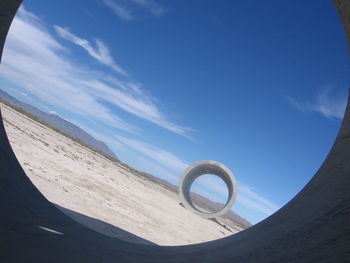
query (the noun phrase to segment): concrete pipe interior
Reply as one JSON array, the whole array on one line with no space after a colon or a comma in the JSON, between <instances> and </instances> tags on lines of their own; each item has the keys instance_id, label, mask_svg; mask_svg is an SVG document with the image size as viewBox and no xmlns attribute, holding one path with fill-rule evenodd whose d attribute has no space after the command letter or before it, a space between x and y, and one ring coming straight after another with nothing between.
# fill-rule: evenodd
<instances>
[{"instance_id":1,"label":"concrete pipe interior","mask_svg":"<svg viewBox=\"0 0 350 263\"><path fill-rule=\"evenodd\" d=\"M45 198L34 186L26 176L11 148L2 121L0 125L0 215L0 259L5 262L117 262L177 262L347 262L350 257L349 243L350 237L350 130L350 109L348 105L339 134L325 161L310 182L286 205L270 217L254 226L233 236L215 241L196 245L177 247L152 247L134 244L111 238L87 229L62 213ZM12 20L21 2L14 0L1 0L0 5L0 37L2 49ZM347 38L350 39L350 2L346 0L335 0L334 3L344 26ZM52 229L56 232L45 231L42 229Z\"/></svg>"}]
</instances>

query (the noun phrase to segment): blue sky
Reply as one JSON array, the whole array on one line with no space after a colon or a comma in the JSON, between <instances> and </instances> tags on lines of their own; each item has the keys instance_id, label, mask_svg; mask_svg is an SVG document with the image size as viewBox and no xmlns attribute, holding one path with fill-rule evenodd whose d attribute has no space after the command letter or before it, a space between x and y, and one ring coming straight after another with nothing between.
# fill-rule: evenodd
<instances>
[{"instance_id":1,"label":"blue sky","mask_svg":"<svg viewBox=\"0 0 350 263\"><path fill-rule=\"evenodd\" d=\"M105 141L121 160L135 167L177 184L181 174L188 165L199 160L212 159L223 163L232 170L238 181L238 195L233 210L255 224L270 215L289 201L311 179L326 156L336 136L345 107L348 88L348 63L345 36L332 1L294 1L166 0L63 0L58 1L26 1L13 23L6 44L0 74L1 88L18 98L48 112L57 114L75 123L99 139ZM208 176L195 190L217 201L226 195L226 189Z\"/></svg>"}]
</instances>

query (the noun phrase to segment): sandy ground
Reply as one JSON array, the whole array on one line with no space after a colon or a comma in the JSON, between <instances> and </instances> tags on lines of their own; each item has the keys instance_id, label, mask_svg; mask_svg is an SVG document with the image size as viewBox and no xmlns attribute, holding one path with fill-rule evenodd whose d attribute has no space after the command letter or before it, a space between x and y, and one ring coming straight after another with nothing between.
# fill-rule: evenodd
<instances>
[{"instance_id":1,"label":"sandy ground","mask_svg":"<svg viewBox=\"0 0 350 263\"><path fill-rule=\"evenodd\" d=\"M101 233L134 242L143 242L142 238L158 245L180 245L198 243L221 238L241 230L238 226L225 227L211 220L201 218L182 207L179 203L177 195L151 182L134 175L125 168L109 160L72 140L2 104L1 106L5 127L11 144L18 159L29 178L48 200L61 207L63 211L85 225ZM142 239L133 238L134 234Z\"/></svg>"}]
</instances>

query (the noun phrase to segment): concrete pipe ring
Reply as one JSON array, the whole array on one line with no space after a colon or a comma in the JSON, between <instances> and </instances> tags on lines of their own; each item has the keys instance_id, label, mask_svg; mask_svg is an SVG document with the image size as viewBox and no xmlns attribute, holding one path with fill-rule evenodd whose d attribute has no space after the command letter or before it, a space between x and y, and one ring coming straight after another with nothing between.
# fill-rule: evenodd
<instances>
[{"instance_id":1,"label":"concrete pipe ring","mask_svg":"<svg viewBox=\"0 0 350 263\"><path fill-rule=\"evenodd\" d=\"M234 176L230 170L224 165L218 162L210 160L203 160L195 163L188 167L181 177L179 187L179 194L180 200L184 207L196 214L204 218L216 218L226 213L232 206L235 201L236 197L236 181ZM217 211L213 212L204 212L196 208L193 203L190 196L190 190L193 183L196 179L205 174L213 174L221 178L225 183L228 189L228 199L223 208Z\"/></svg>"}]
</instances>

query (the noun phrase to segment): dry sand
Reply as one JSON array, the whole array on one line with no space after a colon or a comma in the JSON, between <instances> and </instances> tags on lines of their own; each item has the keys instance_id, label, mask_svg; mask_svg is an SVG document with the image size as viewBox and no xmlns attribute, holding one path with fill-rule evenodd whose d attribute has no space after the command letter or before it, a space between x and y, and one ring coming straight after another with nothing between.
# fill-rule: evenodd
<instances>
[{"instance_id":1,"label":"dry sand","mask_svg":"<svg viewBox=\"0 0 350 263\"><path fill-rule=\"evenodd\" d=\"M145 239L157 245L180 245L198 243L218 239L242 230L239 226L225 227L211 220L201 218L182 207L176 194L134 174L121 165L113 162L67 137L35 121L5 105L1 104L2 112L5 126L10 142L17 157L27 175L38 189L43 193L48 200L58 205L60 209L86 226L107 235L134 242L146 243ZM227 223L220 219L221 224Z\"/></svg>"}]
</instances>

